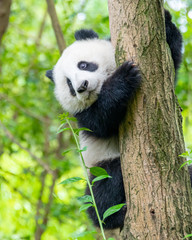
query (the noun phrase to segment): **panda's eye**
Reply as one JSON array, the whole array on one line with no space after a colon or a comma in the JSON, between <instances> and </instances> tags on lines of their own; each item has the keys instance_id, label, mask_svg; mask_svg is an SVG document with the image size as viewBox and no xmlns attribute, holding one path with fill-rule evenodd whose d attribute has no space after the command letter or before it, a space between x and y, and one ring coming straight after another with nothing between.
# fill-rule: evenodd
<instances>
[{"instance_id":1,"label":"panda's eye","mask_svg":"<svg viewBox=\"0 0 192 240\"><path fill-rule=\"evenodd\" d=\"M89 65L85 62L79 62L78 64L78 68L81 70L85 70L88 66Z\"/></svg>"},{"instance_id":2,"label":"panda's eye","mask_svg":"<svg viewBox=\"0 0 192 240\"><path fill-rule=\"evenodd\" d=\"M80 70L82 70L92 72L96 71L98 69L98 65L94 63L90 62L82 61L80 61L77 66Z\"/></svg>"}]
</instances>

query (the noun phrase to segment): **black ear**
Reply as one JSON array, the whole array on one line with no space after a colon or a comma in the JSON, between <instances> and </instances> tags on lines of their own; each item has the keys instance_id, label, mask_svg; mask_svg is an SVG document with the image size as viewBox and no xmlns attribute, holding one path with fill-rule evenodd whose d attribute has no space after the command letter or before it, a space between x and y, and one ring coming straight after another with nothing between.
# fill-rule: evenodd
<instances>
[{"instance_id":1,"label":"black ear","mask_svg":"<svg viewBox=\"0 0 192 240\"><path fill-rule=\"evenodd\" d=\"M96 39L94 38L98 39L99 38L97 33L90 29L91 30L86 29L82 29L75 32L75 39L78 40Z\"/></svg>"},{"instance_id":2,"label":"black ear","mask_svg":"<svg viewBox=\"0 0 192 240\"><path fill-rule=\"evenodd\" d=\"M53 75L53 70L49 70L45 72L47 73L44 75L50 79L50 80L54 82Z\"/></svg>"}]
</instances>

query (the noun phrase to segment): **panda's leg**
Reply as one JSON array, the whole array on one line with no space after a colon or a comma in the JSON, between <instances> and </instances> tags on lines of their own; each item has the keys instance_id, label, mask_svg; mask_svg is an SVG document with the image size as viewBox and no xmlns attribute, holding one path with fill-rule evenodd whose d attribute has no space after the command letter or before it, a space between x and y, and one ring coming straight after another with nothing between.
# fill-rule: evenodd
<instances>
[{"instance_id":1,"label":"panda's leg","mask_svg":"<svg viewBox=\"0 0 192 240\"><path fill-rule=\"evenodd\" d=\"M181 54L182 46L182 36L179 30L171 20L172 20L171 13L170 15L169 11L165 10L165 16L166 34L166 39L171 51L172 56L174 64L176 74L182 59L182 52Z\"/></svg>"},{"instance_id":2,"label":"panda's leg","mask_svg":"<svg viewBox=\"0 0 192 240\"><path fill-rule=\"evenodd\" d=\"M94 183L93 190L94 195L99 213L99 214L102 220L103 216L103 213L109 208L113 206L119 204L124 203L126 202L125 197L121 168L120 163L120 158L118 158L111 160L107 160L100 163L97 166L104 168L112 178L103 179L103 180ZM127 208L126 204L121 210L106 218L104 222L105 222L104 227L105 229L109 229L122 228L124 223L124 220ZM94 225L99 226L99 225L94 207L90 207L88 210L88 213L94 224ZM86 193L86 194L90 195L90 192L87 186ZM91 182L95 176L91 176L90 178Z\"/></svg>"}]
</instances>

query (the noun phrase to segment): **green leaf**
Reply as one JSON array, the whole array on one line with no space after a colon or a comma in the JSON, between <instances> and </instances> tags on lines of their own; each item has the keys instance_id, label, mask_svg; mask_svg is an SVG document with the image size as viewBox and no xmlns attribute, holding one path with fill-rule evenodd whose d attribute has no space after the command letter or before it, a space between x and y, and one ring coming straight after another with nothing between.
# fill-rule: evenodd
<instances>
[{"instance_id":1,"label":"green leaf","mask_svg":"<svg viewBox=\"0 0 192 240\"><path fill-rule=\"evenodd\" d=\"M78 128L80 132L81 131L88 131L93 132L93 131L87 128L83 127L84 128Z\"/></svg>"},{"instance_id":2,"label":"green leaf","mask_svg":"<svg viewBox=\"0 0 192 240\"><path fill-rule=\"evenodd\" d=\"M79 136L79 132L82 131L91 131L92 132L90 129L86 128L75 128L77 129L73 129L74 133Z\"/></svg>"},{"instance_id":3,"label":"green leaf","mask_svg":"<svg viewBox=\"0 0 192 240\"><path fill-rule=\"evenodd\" d=\"M87 150L87 146L83 147L84 148L76 151L78 152L83 152Z\"/></svg>"},{"instance_id":4,"label":"green leaf","mask_svg":"<svg viewBox=\"0 0 192 240\"><path fill-rule=\"evenodd\" d=\"M70 121L77 122L77 119L74 117L68 117L69 122Z\"/></svg>"},{"instance_id":5,"label":"green leaf","mask_svg":"<svg viewBox=\"0 0 192 240\"><path fill-rule=\"evenodd\" d=\"M179 169L180 169L187 164L191 164L192 162L192 160L187 160L189 161L186 161L181 165Z\"/></svg>"},{"instance_id":6,"label":"green leaf","mask_svg":"<svg viewBox=\"0 0 192 240\"><path fill-rule=\"evenodd\" d=\"M108 178L113 178L111 176L107 175L101 175L93 179L92 184L93 185L96 181L100 181L100 180Z\"/></svg>"},{"instance_id":7,"label":"green leaf","mask_svg":"<svg viewBox=\"0 0 192 240\"><path fill-rule=\"evenodd\" d=\"M105 219L109 216L119 211L122 207L126 205L124 202L123 204L119 204L111 207L106 210L103 215L103 220L102 221L104 221L104 219Z\"/></svg>"},{"instance_id":8,"label":"green leaf","mask_svg":"<svg viewBox=\"0 0 192 240\"><path fill-rule=\"evenodd\" d=\"M59 130L58 129L57 134L58 134L65 131L70 130L70 128L63 128Z\"/></svg>"},{"instance_id":9,"label":"green leaf","mask_svg":"<svg viewBox=\"0 0 192 240\"><path fill-rule=\"evenodd\" d=\"M58 184L68 184L76 182L81 180L85 180L83 178L79 177L71 177L73 178L69 178L65 180Z\"/></svg>"},{"instance_id":10,"label":"green leaf","mask_svg":"<svg viewBox=\"0 0 192 240\"><path fill-rule=\"evenodd\" d=\"M90 170L91 174L95 176L108 175L108 174L104 168L98 167L91 167Z\"/></svg>"},{"instance_id":11,"label":"green leaf","mask_svg":"<svg viewBox=\"0 0 192 240\"><path fill-rule=\"evenodd\" d=\"M61 120L68 119L69 113L67 112L64 113L59 115L59 119Z\"/></svg>"},{"instance_id":12,"label":"green leaf","mask_svg":"<svg viewBox=\"0 0 192 240\"><path fill-rule=\"evenodd\" d=\"M113 238L108 238L108 240L116 240Z\"/></svg>"},{"instance_id":13,"label":"green leaf","mask_svg":"<svg viewBox=\"0 0 192 240\"><path fill-rule=\"evenodd\" d=\"M90 207L94 205L90 203L88 204L83 204L80 208L79 210L80 212L86 210Z\"/></svg>"},{"instance_id":14,"label":"green leaf","mask_svg":"<svg viewBox=\"0 0 192 240\"><path fill-rule=\"evenodd\" d=\"M75 149L68 149L66 150L63 152L62 151L62 155L64 155L73 150Z\"/></svg>"},{"instance_id":15,"label":"green leaf","mask_svg":"<svg viewBox=\"0 0 192 240\"><path fill-rule=\"evenodd\" d=\"M185 158L189 156L189 152L187 151L185 152L178 156L183 157Z\"/></svg>"},{"instance_id":16,"label":"green leaf","mask_svg":"<svg viewBox=\"0 0 192 240\"><path fill-rule=\"evenodd\" d=\"M188 234L190 235L186 235L183 239L185 239L189 237L192 237L192 234Z\"/></svg>"},{"instance_id":17,"label":"green leaf","mask_svg":"<svg viewBox=\"0 0 192 240\"><path fill-rule=\"evenodd\" d=\"M92 197L89 195L84 195L86 196L79 197L78 200L84 203L89 202L93 202Z\"/></svg>"}]
</instances>

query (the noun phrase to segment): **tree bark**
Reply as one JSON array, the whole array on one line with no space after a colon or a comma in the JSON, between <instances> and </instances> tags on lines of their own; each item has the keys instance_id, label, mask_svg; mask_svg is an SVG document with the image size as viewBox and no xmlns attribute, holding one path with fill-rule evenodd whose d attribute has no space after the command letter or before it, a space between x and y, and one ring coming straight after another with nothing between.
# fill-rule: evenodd
<instances>
[{"instance_id":1,"label":"tree bark","mask_svg":"<svg viewBox=\"0 0 192 240\"><path fill-rule=\"evenodd\" d=\"M66 46L62 31L60 26L56 11L55 7L54 2L53 0L46 0L47 2L48 10L51 20L53 28L53 29L55 33L56 38L60 53L61 55Z\"/></svg>"},{"instance_id":2,"label":"tree bark","mask_svg":"<svg viewBox=\"0 0 192 240\"><path fill-rule=\"evenodd\" d=\"M7 28L9 20L10 8L11 4L11 0L0 0L0 45L1 43L1 42L3 35L5 32Z\"/></svg>"},{"instance_id":3,"label":"tree bark","mask_svg":"<svg viewBox=\"0 0 192 240\"><path fill-rule=\"evenodd\" d=\"M181 239L187 234L192 233L192 210L191 191L188 172L187 168L178 169L184 160L179 155L185 151L182 129L182 119L179 106L174 91L174 77L173 64L169 49L166 40L164 17L163 1L155 0L154 1L148 0L143 1L137 0L132 1L124 0L109 0L109 9L111 36L112 42L116 49L116 60L118 65L126 60L133 60L139 67L142 77L142 86L129 109L125 120L120 127L120 146L123 176L127 203L127 214L125 218L125 224L122 233L122 239L147 239L151 240L166 239Z\"/></svg>"}]
</instances>

